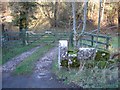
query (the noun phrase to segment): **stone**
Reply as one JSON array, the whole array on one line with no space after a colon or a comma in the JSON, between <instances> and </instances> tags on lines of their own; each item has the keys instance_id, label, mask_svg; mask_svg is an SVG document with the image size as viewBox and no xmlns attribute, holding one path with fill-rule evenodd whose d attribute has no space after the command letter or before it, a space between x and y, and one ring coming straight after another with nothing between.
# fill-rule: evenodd
<instances>
[{"instance_id":1,"label":"stone","mask_svg":"<svg viewBox=\"0 0 120 90\"><path fill-rule=\"evenodd\" d=\"M77 57L78 60L93 60L95 56L96 52L96 49L94 48L79 48L78 54Z\"/></svg>"}]
</instances>

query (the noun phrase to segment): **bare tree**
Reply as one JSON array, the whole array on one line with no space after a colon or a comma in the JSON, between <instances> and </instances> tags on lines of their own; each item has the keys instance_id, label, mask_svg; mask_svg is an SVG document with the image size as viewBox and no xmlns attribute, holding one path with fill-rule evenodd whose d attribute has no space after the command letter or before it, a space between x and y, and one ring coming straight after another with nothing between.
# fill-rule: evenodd
<instances>
[{"instance_id":1,"label":"bare tree","mask_svg":"<svg viewBox=\"0 0 120 90\"><path fill-rule=\"evenodd\" d=\"M120 27L120 1L118 4L118 30ZM118 31L120 32L119 29Z\"/></svg>"},{"instance_id":2,"label":"bare tree","mask_svg":"<svg viewBox=\"0 0 120 90\"><path fill-rule=\"evenodd\" d=\"M72 2L72 7L73 19L73 27L74 37L73 41L74 39L74 47L78 46L77 45L76 40L76 33L77 35L76 28L76 17L75 12L76 14L75 8L76 4L75 6L75 2Z\"/></svg>"},{"instance_id":3,"label":"bare tree","mask_svg":"<svg viewBox=\"0 0 120 90\"><path fill-rule=\"evenodd\" d=\"M103 3L101 15L101 21L103 21L104 17L104 13L106 0L104 0Z\"/></svg>"},{"instance_id":4,"label":"bare tree","mask_svg":"<svg viewBox=\"0 0 120 90\"><path fill-rule=\"evenodd\" d=\"M89 0L85 0L84 5L84 15L83 28L82 33L85 31L86 27L87 14L88 1Z\"/></svg>"},{"instance_id":5,"label":"bare tree","mask_svg":"<svg viewBox=\"0 0 120 90\"><path fill-rule=\"evenodd\" d=\"M54 17L54 25L56 28L57 24L57 12L58 6L58 2L56 0L55 4Z\"/></svg>"},{"instance_id":6,"label":"bare tree","mask_svg":"<svg viewBox=\"0 0 120 90\"><path fill-rule=\"evenodd\" d=\"M90 17L92 20L92 16L94 12L94 8L95 4L94 1L92 7Z\"/></svg>"},{"instance_id":7,"label":"bare tree","mask_svg":"<svg viewBox=\"0 0 120 90\"><path fill-rule=\"evenodd\" d=\"M101 2L102 4L101 0L99 0L99 5L98 18L98 27L97 36L96 45L96 49L98 45L98 36L100 32L100 27L101 15Z\"/></svg>"}]
</instances>

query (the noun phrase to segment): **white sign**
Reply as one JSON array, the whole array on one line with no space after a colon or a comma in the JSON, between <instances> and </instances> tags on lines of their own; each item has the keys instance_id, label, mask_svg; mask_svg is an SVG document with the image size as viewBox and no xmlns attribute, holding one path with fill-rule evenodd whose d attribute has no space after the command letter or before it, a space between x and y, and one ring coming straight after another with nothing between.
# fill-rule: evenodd
<instances>
[{"instance_id":1,"label":"white sign","mask_svg":"<svg viewBox=\"0 0 120 90\"><path fill-rule=\"evenodd\" d=\"M60 70L61 61L61 57L60 59L61 55L61 47L66 48L64 47L68 48L68 41L66 40L59 40L59 41L58 54L58 65L60 66L58 66Z\"/></svg>"},{"instance_id":2,"label":"white sign","mask_svg":"<svg viewBox=\"0 0 120 90\"><path fill-rule=\"evenodd\" d=\"M59 40L59 46L62 47L68 47L68 41L66 40Z\"/></svg>"}]
</instances>

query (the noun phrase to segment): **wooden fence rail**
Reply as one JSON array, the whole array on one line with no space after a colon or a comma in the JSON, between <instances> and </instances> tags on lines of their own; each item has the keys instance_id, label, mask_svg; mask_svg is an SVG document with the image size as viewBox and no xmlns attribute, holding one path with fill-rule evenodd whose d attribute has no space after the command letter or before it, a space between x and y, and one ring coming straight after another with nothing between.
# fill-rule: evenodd
<instances>
[{"instance_id":1,"label":"wooden fence rail","mask_svg":"<svg viewBox=\"0 0 120 90\"><path fill-rule=\"evenodd\" d=\"M4 39L2 42L3 44L3 46L8 46L13 45L15 46L17 44L21 44L23 43L23 39L25 39L25 43L26 42L29 44L36 43L34 42L39 42L40 44L45 43L53 43L58 42L58 41L63 39L65 40L67 40L65 39L70 40L70 32L56 32L49 31L45 32L37 33L33 34L29 34L25 32L20 36L21 33L17 32L9 32L9 33L7 32L2 34ZM106 50L107 49L108 49L111 37L106 35L100 35L102 34L96 35L98 34L85 32L84 31L83 36L84 37L80 38L80 45L91 47L94 47L95 44L98 43L98 47L100 45L104 45ZM103 39L104 41L105 42L98 40L97 42L96 40L96 39L98 35L98 39ZM91 44L86 43L84 42L88 42ZM25 36L22 36L23 35Z\"/></svg>"},{"instance_id":2,"label":"wooden fence rail","mask_svg":"<svg viewBox=\"0 0 120 90\"><path fill-rule=\"evenodd\" d=\"M101 35L100 33L98 36L97 34L89 33L88 32L85 32L83 33L83 37L80 39L80 45L83 45L84 46L84 45L89 47L96 47L94 46L97 42L98 46L103 45L103 47L101 47L101 49L108 49L109 46L110 44L110 39L112 38L110 36L107 36L107 35ZM88 44L89 41L91 43L91 45L90 44ZM99 40L99 39L102 39L103 41ZM98 37L98 41L96 39ZM87 43L84 42L87 41ZM100 47L98 47L99 49ZM104 47L104 46L106 46Z\"/></svg>"}]
</instances>

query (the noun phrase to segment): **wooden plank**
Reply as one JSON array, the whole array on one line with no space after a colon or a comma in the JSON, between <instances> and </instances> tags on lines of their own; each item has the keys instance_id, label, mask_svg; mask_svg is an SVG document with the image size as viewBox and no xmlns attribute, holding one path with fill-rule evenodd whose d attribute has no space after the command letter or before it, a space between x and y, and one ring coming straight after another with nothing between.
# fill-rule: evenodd
<instances>
[{"instance_id":1,"label":"wooden plank","mask_svg":"<svg viewBox=\"0 0 120 90\"><path fill-rule=\"evenodd\" d=\"M89 39L81 39L83 40L92 42L96 43L98 41L93 40L93 41ZM99 45L100 44L106 45L110 45L107 43L99 42L98 40Z\"/></svg>"},{"instance_id":2,"label":"wooden plank","mask_svg":"<svg viewBox=\"0 0 120 90\"><path fill-rule=\"evenodd\" d=\"M97 35L97 34L90 33L86 32L84 32L83 35L85 35L97 37ZM112 38L110 36L102 35L100 35L102 34L98 35L99 39L100 37L103 38L110 38L108 39Z\"/></svg>"}]
</instances>

